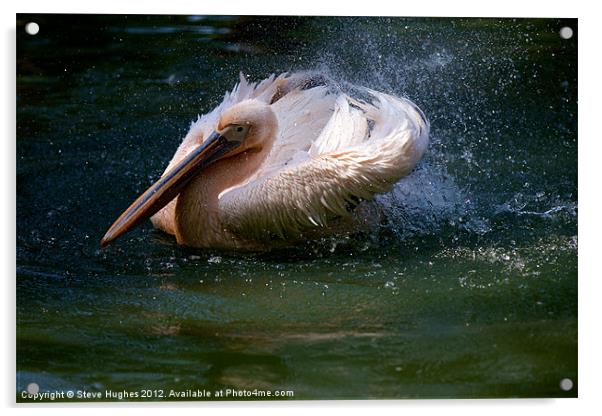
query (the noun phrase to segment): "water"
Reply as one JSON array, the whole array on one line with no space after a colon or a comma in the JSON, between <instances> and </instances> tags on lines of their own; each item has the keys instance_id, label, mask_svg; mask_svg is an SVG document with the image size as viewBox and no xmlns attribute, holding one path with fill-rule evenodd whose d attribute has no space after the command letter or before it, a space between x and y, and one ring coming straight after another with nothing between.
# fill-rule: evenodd
<instances>
[{"instance_id":1,"label":"water","mask_svg":"<svg viewBox=\"0 0 602 416\"><path fill-rule=\"evenodd\" d=\"M208 17L196 16L17 16L20 25L33 20L41 25L36 37L17 31L17 400L28 384L37 383L42 391L110 391L248 389L292 391L297 399L477 397L575 397L577 393L577 20ZM97 242L117 215L162 172L193 119L214 107L242 71L256 81L281 70L318 69L338 80L411 97L431 120L431 146L423 162L389 194L377 197L381 225L374 232L304 244L292 250L244 254L184 248L146 224L103 251ZM567 41L557 34L562 26L571 26L575 35ZM561 379L573 380L571 391L560 389Z\"/></svg>"}]
</instances>

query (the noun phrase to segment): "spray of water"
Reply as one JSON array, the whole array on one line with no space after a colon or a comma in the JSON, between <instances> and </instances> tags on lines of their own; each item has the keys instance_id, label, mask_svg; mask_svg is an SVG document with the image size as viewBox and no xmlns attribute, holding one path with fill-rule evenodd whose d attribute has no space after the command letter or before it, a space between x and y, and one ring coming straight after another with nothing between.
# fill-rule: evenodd
<instances>
[{"instance_id":1,"label":"spray of water","mask_svg":"<svg viewBox=\"0 0 602 416\"><path fill-rule=\"evenodd\" d=\"M427 154L416 170L398 183L391 192L375 197L379 212L386 218L380 223L401 241L424 235L453 236L462 233L477 237L485 235L501 222L498 214L512 212L516 222L529 215L548 219L576 213L576 204L555 192L548 192L548 198L538 198L545 181L537 188L524 179L539 173L531 171L528 150L522 146L517 130L533 136L538 129L531 129L526 118L529 106L542 107L537 101L537 94L529 95L530 88L537 92L537 67L530 68L529 45L541 30L519 21L487 21L488 30L471 30L471 25L463 21L444 24L437 20L342 18L328 30L323 28L322 45L302 51L302 62L312 62L311 69L323 72L344 86L365 86L411 99L423 109L431 123L430 145ZM523 190L520 197L534 203L517 210L504 210L517 194L517 189Z\"/></svg>"}]
</instances>

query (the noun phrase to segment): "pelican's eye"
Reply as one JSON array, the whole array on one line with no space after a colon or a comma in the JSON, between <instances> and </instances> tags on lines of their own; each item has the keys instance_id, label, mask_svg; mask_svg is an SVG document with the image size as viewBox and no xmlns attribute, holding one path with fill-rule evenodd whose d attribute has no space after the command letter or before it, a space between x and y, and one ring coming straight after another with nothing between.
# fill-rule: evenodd
<instances>
[{"instance_id":1,"label":"pelican's eye","mask_svg":"<svg viewBox=\"0 0 602 416\"><path fill-rule=\"evenodd\" d=\"M247 134L249 129L249 125L235 124L231 124L222 130L221 135L230 141L242 142L245 138Z\"/></svg>"}]
</instances>

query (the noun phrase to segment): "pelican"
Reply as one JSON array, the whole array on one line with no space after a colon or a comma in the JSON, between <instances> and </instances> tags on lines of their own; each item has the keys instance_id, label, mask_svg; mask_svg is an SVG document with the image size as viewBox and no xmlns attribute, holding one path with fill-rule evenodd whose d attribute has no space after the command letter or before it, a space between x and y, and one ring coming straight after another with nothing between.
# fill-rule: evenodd
<instances>
[{"instance_id":1,"label":"pelican","mask_svg":"<svg viewBox=\"0 0 602 416\"><path fill-rule=\"evenodd\" d=\"M149 217L154 227L174 236L179 244L195 247L254 250L348 230L356 224L350 218L360 202L390 190L395 183L411 172L422 157L428 145L429 123L420 109L409 100L366 88L355 87L346 92L326 76L309 72L275 74L258 83L249 83L241 73L240 80L213 111L200 117L192 125L160 179L134 201L112 225L100 242L103 247Z\"/></svg>"}]
</instances>

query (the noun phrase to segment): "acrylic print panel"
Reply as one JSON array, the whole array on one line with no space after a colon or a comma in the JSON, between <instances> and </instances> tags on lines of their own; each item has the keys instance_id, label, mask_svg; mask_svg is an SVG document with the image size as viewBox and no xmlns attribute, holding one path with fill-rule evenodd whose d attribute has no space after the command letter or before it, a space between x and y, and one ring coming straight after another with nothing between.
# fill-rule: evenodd
<instances>
[{"instance_id":1,"label":"acrylic print panel","mask_svg":"<svg viewBox=\"0 0 602 416\"><path fill-rule=\"evenodd\" d=\"M577 21L573 19L79 15L17 15L17 402L63 401L260 400L560 397L577 397ZM173 157L172 171L112 230L127 231L101 249L98 243L121 213L165 172ZM257 87L249 84L288 72Z\"/></svg>"}]
</instances>

